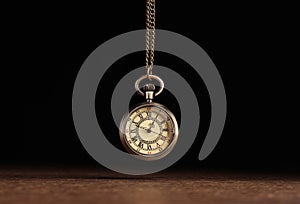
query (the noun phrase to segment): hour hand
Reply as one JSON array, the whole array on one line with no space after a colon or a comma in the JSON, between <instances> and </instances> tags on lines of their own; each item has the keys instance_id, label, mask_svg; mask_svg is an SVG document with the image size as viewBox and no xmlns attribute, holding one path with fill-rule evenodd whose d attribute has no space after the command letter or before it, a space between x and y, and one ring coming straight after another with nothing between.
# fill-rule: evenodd
<instances>
[{"instance_id":1,"label":"hour hand","mask_svg":"<svg viewBox=\"0 0 300 204\"><path fill-rule=\"evenodd\" d=\"M152 132L151 129L152 128L146 127L141 126L139 127L147 131L148 133Z\"/></svg>"},{"instance_id":2,"label":"hour hand","mask_svg":"<svg viewBox=\"0 0 300 204\"><path fill-rule=\"evenodd\" d=\"M136 126L139 128L147 130L150 129L142 126L141 126Z\"/></svg>"},{"instance_id":3,"label":"hour hand","mask_svg":"<svg viewBox=\"0 0 300 204\"><path fill-rule=\"evenodd\" d=\"M139 128L145 129L149 134L151 132L157 134L162 134L151 130L150 128L141 127Z\"/></svg>"},{"instance_id":4,"label":"hour hand","mask_svg":"<svg viewBox=\"0 0 300 204\"><path fill-rule=\"evenodd\" d=\"M151 131L150 130L150 128L148 128L138 125L140 124L136 124L135 123L136 127L143 129L148 131L147 132Z\"/></svg>"}]
</instances>

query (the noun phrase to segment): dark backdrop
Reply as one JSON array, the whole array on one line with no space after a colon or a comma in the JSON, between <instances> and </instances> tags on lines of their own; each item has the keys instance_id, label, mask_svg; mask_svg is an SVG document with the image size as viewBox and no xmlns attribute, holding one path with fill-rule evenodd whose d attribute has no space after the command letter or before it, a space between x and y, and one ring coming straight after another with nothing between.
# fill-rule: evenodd
<instances>
[{"instance_id":1,"label":"dark backdrop","mask_svg":"<svg viewBox=\"0 0 300 204\"><path fill-rule=\"evenodd\" d=\"M228 112L226 124L221 140L211 155L204 161L198 162L197 158L209 120L209 101L205 87L201 80L195 76L187 64L181 60L166 53L157 53L155 60L157 64L171 67L189 80L190 84L200 84L199 88L194 87L196 92L201 99L200 107L204 117L197 139L190 151L178 162L177 166L197 166L201 168L247 169L290 170L299 170L300 162L298 119L298 83L296 71L299 67L298 57L297 20L293 7L289 5L263 5L259 3L245 4L203 4L196 1L165 1L157 1L157 28L173 31L186 36L200 45L208 54L217 66L225 85L228 104ZM23 95L18 98L18 106L23 106L22 133L5 135L1 142L1 164L66 164L87 165L96 163L87 153L77 137L72 120L71 101L73 85L78 71L89 54L102 43L119 34L145 27L145 1L101 1L99 5L63 5L59 4L19 5L14 11L16 19L8 22L10 28L12 40L18 43L13 56L15 62L21 66L23 82L20 86ZM144 52L136 52L119 60L109 69L119 73L144 65ZM101 82L107 86L116 83L118 79L110 78ZM109 120L106 131L117 132ZM100 101L98 93L96 100L104 105L110 100ZM118 140L110 139L115 146L119 145ZM172 94L166 91L162 100ZM133 95L133 102L138 99ZM173 112L177 113L175 104Z\"/></svg>"}]
</instances>

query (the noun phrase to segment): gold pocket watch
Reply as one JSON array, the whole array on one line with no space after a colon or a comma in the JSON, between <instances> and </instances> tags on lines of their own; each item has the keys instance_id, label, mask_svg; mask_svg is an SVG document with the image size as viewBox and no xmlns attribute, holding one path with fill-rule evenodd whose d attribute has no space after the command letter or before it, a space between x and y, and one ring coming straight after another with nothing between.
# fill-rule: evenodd
<instances>
[{"instance_id":1,"label":"gold pocket watch","mask_svg":"<svg viewBox=\"0 0 300 204\"><path fill-rule=\"evenodd\" d=\"M149 75L150 79L155 79L160 82L160 90L154 94L155 88L154 84L147 84L143 87L144 92L140 91L138 87L141 80L147 78L146 74L136 81L136 89L139 94L146 96L147 102L138 105L131 109L129 113L124 116L120 124L120 136L122 144L128 152L143 160L155 160L160 159L169 154L176 144L178 136L178 125L175 117L170 110L161 104L152 102L153 96L161 93L164 85L162 80L157 76L153 75Z\"/></svg>"}]
</instances>

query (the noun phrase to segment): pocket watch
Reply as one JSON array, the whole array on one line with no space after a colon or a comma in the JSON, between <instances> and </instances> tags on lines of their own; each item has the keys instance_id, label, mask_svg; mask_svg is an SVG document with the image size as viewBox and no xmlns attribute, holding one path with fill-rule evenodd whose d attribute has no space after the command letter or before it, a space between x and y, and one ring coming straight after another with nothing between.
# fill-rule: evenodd
<instances>
[{"instance_id":1,"label":"pocket watch","mask_svg":"<svg viewBox=\"0 0 300 204\"><path fill-rule=\"evenodd\" d=\"M143 87L144 92L137 89L140 94L146 96L147 102L139 104L130 110L129 113L124 116L120 124L120 138L123 145L126 150L140 159L147 160L155 160L160 159L169 154L176 144L178 136L178 125L175 117L171 111L162 104L152 102L153 96L159 94L163 88L163 83L161 79L154 75L150 75L150 78L154 78L160 82L160 90L154 94L155 88L154 84L147 84ZM140 81L148 76L146 75L136 81L136 89Z\"/></svg>"}]
</instances>

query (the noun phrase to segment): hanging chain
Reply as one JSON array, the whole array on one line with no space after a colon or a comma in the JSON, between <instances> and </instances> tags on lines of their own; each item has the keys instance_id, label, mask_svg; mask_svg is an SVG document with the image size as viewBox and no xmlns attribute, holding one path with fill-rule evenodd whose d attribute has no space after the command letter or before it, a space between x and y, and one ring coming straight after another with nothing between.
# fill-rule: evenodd
<instances>
[{"instance_id":1,"label":"hanging chain","mask_svg":"<svg viewBox=\"0 0 300 204\"><path fill-rule=\"evenodd\" d=\"M155 35L155 0L146 0L146 61L147 77L150 81L151 80L150 75L152 75L152 72L154 60L154 55Z\"/></svg>"},{"instance_id":2,"label":"hanging chain","mask_svg":"<svg viewBox=\"0 0 300 204\"><path fill-rule=\"evenodd\" d=\"M154 96L158 96L163 90L164 88L164 84L163 80L159 77L155 75L152 75L152 71L154 62L154 56L155 34L155 0L146 0L146 63L147 75L144 75L137 79L135 83L135 88L138 93L143 96L146 95L147 101L151 103L153 96L153 92ZM157 81L158 83L159 81L159 90L155 93L154 93L155 88L155 84L145 84L144 89L145 93L140 90L139 85L142 80L146 79L146 78L151 81L152 79Z\"/></svg>"}]
</instances>

